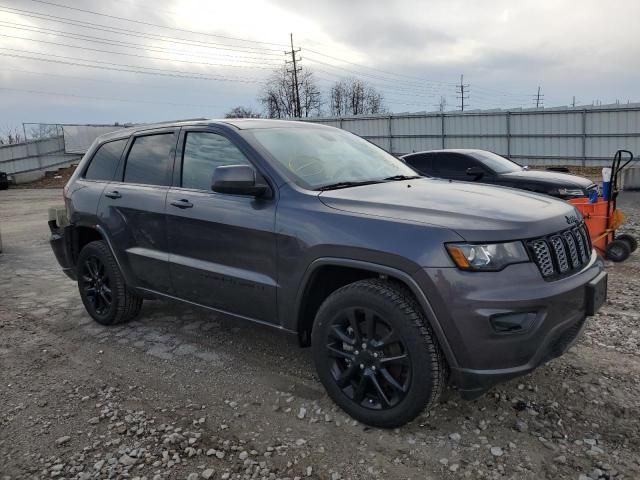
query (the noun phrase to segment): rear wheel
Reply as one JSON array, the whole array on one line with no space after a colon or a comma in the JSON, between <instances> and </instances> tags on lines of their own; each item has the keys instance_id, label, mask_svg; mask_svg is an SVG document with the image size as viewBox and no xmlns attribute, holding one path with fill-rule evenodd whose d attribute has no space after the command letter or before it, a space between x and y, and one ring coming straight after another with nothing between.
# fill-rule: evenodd
<instances>
[{"instance_id":1,"label":"rear wheel","mask_svg":"<svg viewBox=\"0 0 640 480\"><path fill-rule=\"evenodd\" d=\"M638 246L638 242L636 238L631 235L627 234L616 235L616 240L624 241L628 244L630 252L632 253L637 250Z\"/></svg>"},{"instance_id":2,"label":"rear wheel","mask_svg":"<svg viewBox=\"0 0 640 480\"><path fill-rule=\"evenodd\" d=\"M623 240L617 239L607 244L605 252L606 258L611 260L615 262L621 262L625 260L630 256L631 250L629 244Z\"/></svg>"},{"instance_id":3,"label":"rear wheel","mask_svg":"<svg viewBox=\"0 0 640 480\"><path fill-rule=\"evenodd\" d=\"M352 417L368 425L390 428L401 425L413 419L437 400L444 385L445 364L436 341L419 307L411 295L401 287L379 280L363 280L341 288L328 297L318 311L312 333L313 356L320 379L332 399Z\"/></svg>"},{"instance_id":4,"label":"rear wheel","mask_svg":"<svg viewBox=\"0 0 640 480\"><path fill-rule=\"evenodd\" d=\"M142 305L142 298L126 286L124 279L110 250L104 241L95 241L86 245L80 253L77 265L78 286L81 298L87 311L94 320L103 325L114 325L129 321L139 313Z\"/></svg>"}]
</instances>

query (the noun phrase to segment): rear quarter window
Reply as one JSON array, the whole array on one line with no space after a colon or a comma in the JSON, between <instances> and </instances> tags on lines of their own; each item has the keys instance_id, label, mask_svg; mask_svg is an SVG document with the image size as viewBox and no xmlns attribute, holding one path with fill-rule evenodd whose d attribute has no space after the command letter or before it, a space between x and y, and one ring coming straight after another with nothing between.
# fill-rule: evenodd
<instances>
[{"instance_id":1,"label":"rear quarter window","mask_svg":"<svg viewBox=\"0 0 640 480\"><path fill-rule=\"evenodd\" d=\"M105 181L109 181L113 180L121 156L128 139L122 139L102 144L94 154L85 172L84 178L90 180Z\"/></svg>"}]
</instances>

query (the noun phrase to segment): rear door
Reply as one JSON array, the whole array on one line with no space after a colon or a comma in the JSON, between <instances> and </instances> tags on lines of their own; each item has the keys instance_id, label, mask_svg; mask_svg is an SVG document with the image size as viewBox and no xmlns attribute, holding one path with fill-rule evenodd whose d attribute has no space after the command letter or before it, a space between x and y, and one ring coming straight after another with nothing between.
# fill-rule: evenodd
<instances>
[{"instance_id":1,"label":"rear door","mask_svg":"<svg viewBox=\"0 0 640 480\"><path fill-rule=\"evenodd\" d=\"M216 167L226 165L252 165L260 175L255 161L250 159L254 154L246 145L232 141L222 130L195 128L184 128L180 136L176 168L176 180L167 197L167 213L171 277L175 294L180 298L235 314L270 323L276 323L276 255L275 224L276 198L256 198L252 196L216 193L211 190L212 176Z\"/></svg>"},{"instance_id":2,"label":"rear door","mask_svg":"<svg viewBox=\"0 0 640 480\"><path fill-rule=\"evenodd\" d=\"M136 286L164 293L170 292L170 284L168 264L168 253L165 208L167 194L172 181L173 167L178 130L174 129L162 129L134 134L127 145L125 160L116 175L117 180L110 182L104 190L99 207L100 222L107 230L110 240L118 258Z\"/></svg>"}]
</instances>

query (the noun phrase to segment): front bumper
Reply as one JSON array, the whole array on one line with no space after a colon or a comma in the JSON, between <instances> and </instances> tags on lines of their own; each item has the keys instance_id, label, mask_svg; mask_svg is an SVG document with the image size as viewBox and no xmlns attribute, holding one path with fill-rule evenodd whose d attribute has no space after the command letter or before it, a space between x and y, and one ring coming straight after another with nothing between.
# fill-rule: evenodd
<instances>
[{"instance_id":1,"label":"front bumper","mask_svg":"<svg viewBox=\"0 0 640 480\"><path fill-rule=\"evenodd\" d=\"M76 280L76 276L71 254L71 226L59 227L56 220L52 219L48 223L51 233L49 242L58 262L60 265L64 273L71 279Z\"/></svg>"},{"instance_id":2,"label":"front bumper","mask_svg":"<svg viewBox=\"0 0 640 480\"><path fill-rule=\"evenodd\" d=\"M534 263L513 265L500 272L466 272L453 268L423 269L419 280L432 306L449 347L451 379L465 398L476 398L495 384L526 374L548 361L561 355L573 344L586 326L587 316L600 306L606 295L606 276L602 262L594 252L588 266L570 277L555 281L544 281ZM496 319L511 318L527 318L522 329L514 331L496 330ZM593 303L595 281L599 286L599 300Z\"/></svg>"}]
</instances>

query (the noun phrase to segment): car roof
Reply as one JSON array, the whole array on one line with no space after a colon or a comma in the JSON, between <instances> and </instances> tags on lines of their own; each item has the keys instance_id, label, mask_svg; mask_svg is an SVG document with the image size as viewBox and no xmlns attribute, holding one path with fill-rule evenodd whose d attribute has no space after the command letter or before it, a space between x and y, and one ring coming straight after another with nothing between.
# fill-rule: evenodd
<instances>
[{"instance_id":1,"label":"car roof","mask_svg":"<svg viewBox=\"0 0 640 480\"><path fill-rule=\"evenodd\" d=\"M138 125L121 129L105 134L100 137L100 141L107 141L127 137L135 133L169 127L196 126L207 126L222 125L231 126L239 130L244 130L274 128L298 128L302 127L313 128L333 128L324 125L308 122L288 120L268 119L215 119L197 118L199 119L180 120Z\"/></svg>"},{"instance_id":2,"label":"car roof","mask_svg":"<svg viewBox=\"0 0 640 480\"><path fill-rule=\"evenodd\" d=\"M457 149L439 149L427 150L418 152L414 152L403 155L402 158L418 154L431 153L454 153L469 154L481 152L487 152L487 150L477 149L468 149L461 148Z\"/></svg>"}]
</instances>

